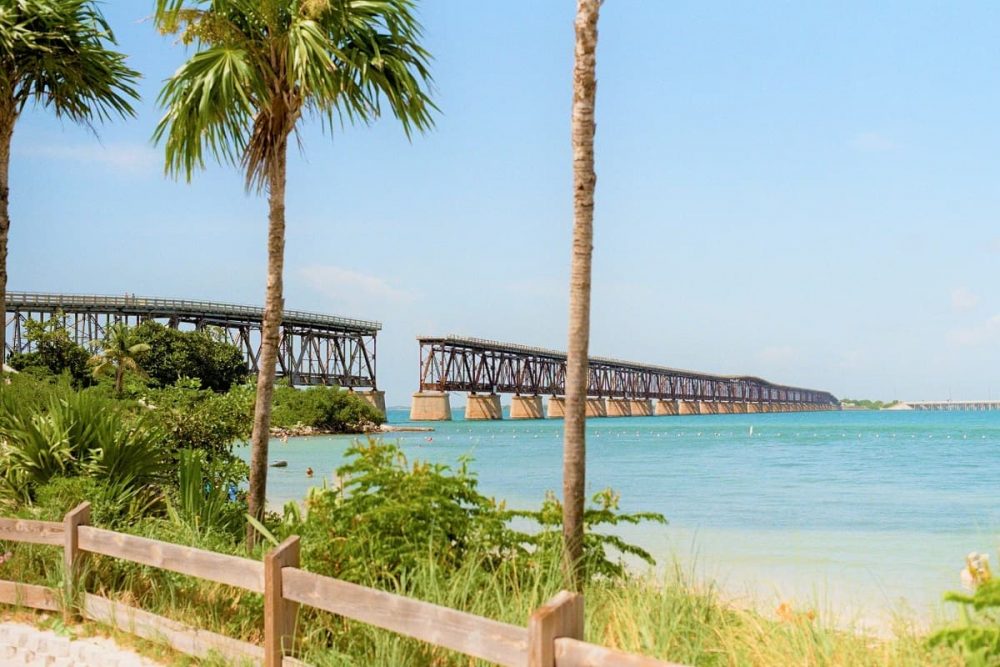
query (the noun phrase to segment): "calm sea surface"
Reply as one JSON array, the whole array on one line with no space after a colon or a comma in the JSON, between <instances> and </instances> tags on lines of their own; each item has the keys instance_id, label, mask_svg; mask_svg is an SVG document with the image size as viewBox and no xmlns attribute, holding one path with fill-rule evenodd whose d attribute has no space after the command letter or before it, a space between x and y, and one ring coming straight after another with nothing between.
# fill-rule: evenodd
<instances>
[{"instance_id":1,"label":"calm sea surface","mask_svg":"<svg viewBox=\"0 0 1000 667\"><path fill-rule=\"evenodd\" d=\"M611 486L621 494L623 510L662 512L671 523L628 528L624 534L653 552L663 564L675 557L687 568L716 581L731 596L752 598L758 605L786 599L823 606L847 620L882 623L888 613L903 611L922 620L935 615L942 591L956 588L965 553L973 550L988 552L995 563L1000 539L1000 412L828 412L810 413L592 419L588 421L588 492ZM473 456L483 492L524 508L537 507L547 490L560 490L562 420L469 422L433 423L434 433L388 433L411 458L453 463L462 455ZM308 486L319 484L340 464L351 437L294 438L286 444L272 439L270 459L287 459L289 466L269 471L269 501L275 505L303 498ZM389 423L408 424L406 410L389 410ZM317 471L314 480L305 477L307 466Z\"/></svg>"}]
</instances>

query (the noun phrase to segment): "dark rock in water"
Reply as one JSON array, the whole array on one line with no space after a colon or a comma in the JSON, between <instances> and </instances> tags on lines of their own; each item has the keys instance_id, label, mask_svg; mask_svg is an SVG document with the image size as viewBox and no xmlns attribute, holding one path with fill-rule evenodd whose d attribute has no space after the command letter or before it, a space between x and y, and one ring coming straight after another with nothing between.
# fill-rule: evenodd
<instances>
[{"instance_id":1,"label":"dark rock in water","mask_svg":"<svg viewBox=\"0 0 1000 667\"><path fill-rule=\"evenodd\" d=\"M288 462L285 460L278 460L278 461L271 462L270 467L282 468L288 466Z\"/></svg>"}]
</instances>

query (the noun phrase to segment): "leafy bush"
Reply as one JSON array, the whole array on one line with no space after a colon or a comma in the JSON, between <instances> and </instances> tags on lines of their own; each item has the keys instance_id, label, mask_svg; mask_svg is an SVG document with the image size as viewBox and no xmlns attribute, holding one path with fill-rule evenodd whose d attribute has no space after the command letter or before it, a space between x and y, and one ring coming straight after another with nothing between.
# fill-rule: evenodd
<instances>
[{"instance_id":1,"label":"leafy bush","mask_svg":"<svg viewBox=\"0 0 1000 667\"><path fill-rule=\"evenodd\" d=\"M952 592L946 594L944 600L961 605L961 624L935 632L929 639L930 647L945 646L959 649L970 667L995 667L1000 664L1000 579L993 578L986 555L972 553L968 558L962 573L963 584L973 590L971 594Z\"/></svg>"},{"instance_id":2,"label":"leafy bush","mask_svg":"<svg viewBox=\"0 0 1000 667\"><path fill-rule=\"evenodd\" d=\"M197 449L205 452L209 461L220 460L228 461L233 458L232 445L249 437L252 426L253 400L254 393L251 387L243 386L236 387L225 393L220 394L197 389L198 381L182 378L172 386L157 390L149 389L143 392L139 404L150 420L155 421L168 436L170 452L175 455L182 449Z\"/></svg>"},{"instance_id":3,"label":"leafy bush","mask_svg":"<svg viewBox=\"0 0 1000 667\"><path fill-rule=\"evenodd\" d=\"M396 581L429 561L444 573L457 571L465 563L473 561L494 572L508 566L558 570L561 554L561 508L551 495L537 512L512 511L478 491L478 480L464 459L455 470L445 465L420 462L410 463L398 446L372 439L354 444L345 452L350 461L336 471L342 484L334 488L314 489L307 499L304 520L294 504L287 508L282 532L302 535L303 557L310 570L354 581ZM624 577L626 569L610 550L636 555L653 564L651 555L616 536L589 532L585 547L586 568L591 577ZM623 514L617 511L617 496L609 490L598 494L597 505L584 513L588 529L600 524L664 520L659 514ZM515 517L533 519L541 529L532 535L511 529L510 520Z\"/></svg>"},{"instance_id":4,"label":"leafy bush","mask_svg":"<svg viewBox=\"0 0 1000 667\"><path fill-rule=\"evenodd\" d=\"M88 386L91 381L91 375L86 366L90 357L88 351L71 339L69 332L63 325L58 316L53 316L46 322L31 320L25 322L25 336L35 351L21 354L12 354L7 363L14 369L41 376L67 374L77 386Z\"/></svg>"},{"instance_id":5,"label":"leafy bush","mask_svg":"<svg viewBox=\"0 0 1000 667\"><path fill-rule=\"evenodd\" d=\"M144 357L142 367L154 386L170 386L182 378L198 378L200 388L223 392L246 381L249 373L243 354L239 348L224 340L224 335L215 335L212 329L196 331L182 331L149 320L135 328L136 338L151 347Z\"/></svg>"},{"instance_id":6,"label":"leafy bush","mask_svg":"<svg viewBox=\"0 0 1000 667\"><path fill-rule=\"evenodd\" d=\"M335 432L356 432L381 423L385 420L380 412L355 393L334 387L316 386L305 389L296 389L283 384L275 387L273 399L272 425L281 428L291 428L305 426Z\"/></svg>"}]
</instances>

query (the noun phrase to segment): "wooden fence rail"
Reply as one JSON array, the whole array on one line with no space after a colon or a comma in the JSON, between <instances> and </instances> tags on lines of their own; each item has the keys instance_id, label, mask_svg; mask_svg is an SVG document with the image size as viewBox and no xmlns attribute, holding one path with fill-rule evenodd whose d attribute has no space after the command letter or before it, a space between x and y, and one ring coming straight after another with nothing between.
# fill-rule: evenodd
<instances>
[{"instance_id":1,"label":"wooden fence rail","mask_svg":"<svg viewBox=\"0 0 1000 667\"><path fill-rule=\"evenodd\" d=\"M288 655L294 647L295 617L301 604L384 629L473 657L509 667L596 667L623 665L630 667L675 667L679 665L583 642L583 596L564 591L533 613L525 628L301 570L299 566L299 537L291 537L267 554L262 562L90 527L89 503L82 503L61 522L0 519L0 541L63 546L66 584L63 590L0 580L0 603L72 614L74 602L79 605L78 613L87 618L148 639L163 641L179 652L202 658L214 652L234 661L248 661L268 667L304 665ZM264 647L203 630L196 629L158 615L76 589L81 559L88 553L104 555L241 588L264 595Z\"/></svg>"}]
</instances>

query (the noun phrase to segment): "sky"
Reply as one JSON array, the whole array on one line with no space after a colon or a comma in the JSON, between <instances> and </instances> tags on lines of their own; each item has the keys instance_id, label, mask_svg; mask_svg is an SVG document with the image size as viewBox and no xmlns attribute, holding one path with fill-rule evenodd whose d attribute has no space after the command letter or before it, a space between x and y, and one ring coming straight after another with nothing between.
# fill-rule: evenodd
<instances>
[{"instance_id":1,"label":"sky","mask_svg":"<svg viewBox=\"0 0 1000 667\"><path fill-rule=\"evenodd\" d=\"M1000 398L1000 28L1000 5L988 2L728 2L606 0L601 13L598 55L595 234L591 350L592 354L725 374L750 374L848 397L915 400ZM565 350L572 210L570 116L574 2L570 0L423 0L418 7L435 82L436 127L408 141L392 117L329 134L307 119L301 125L304 151L291 154L287 187L286 307L380 321L378 379L390 405L406 405L419 384L417 335L467 335ZM132 67L143 73L137 118L86 129L56 119L44 109L28 107L15 129L11 170L10 289L208 299L260 305L264 300L266 199L245 193L240 173L228 166L209 166L189 183L163 177L163 150L150 139L161 114L158 90L192 51L155 32L151 0L105 0L102 6Z\"/></svg>"}]
</instances>

